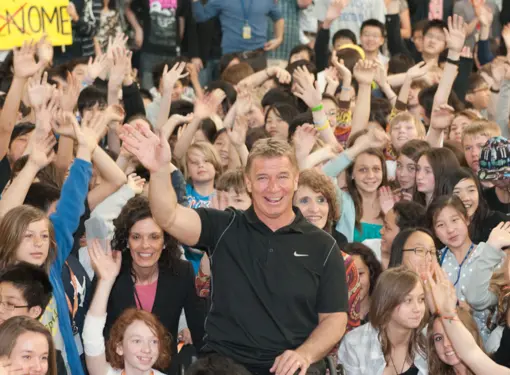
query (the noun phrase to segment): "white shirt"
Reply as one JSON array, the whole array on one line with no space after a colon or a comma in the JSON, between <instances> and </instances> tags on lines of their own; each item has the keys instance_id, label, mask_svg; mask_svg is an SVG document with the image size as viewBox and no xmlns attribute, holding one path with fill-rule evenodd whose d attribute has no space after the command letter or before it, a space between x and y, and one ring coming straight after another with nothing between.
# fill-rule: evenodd
<instances>
[{"instance_id":1,"label":"white shirt","mask_svg":"<svg viewBox=\"0 0 510 375\"><path fill-rule=\"evenodd\" d=\"M343 365L345 375L382 375L387 365L378 336L379 332L369 322L346 334L340 346L338 353L339 362ZM414 359L414 364L419 370L418 375L428 375L427 360L417 353Z\"/></svg>"},{"instance_id":2,"label":"white shirt","mask_svg":"<svg viewBox=\"0 0 510 375\"><path fill-rule=\"evenodd\" d=\"M381 239L367 239L362 242L363 244L371 249L379 262L381 262L382 257L381 252Z\"/></svg>"}]
</instances>

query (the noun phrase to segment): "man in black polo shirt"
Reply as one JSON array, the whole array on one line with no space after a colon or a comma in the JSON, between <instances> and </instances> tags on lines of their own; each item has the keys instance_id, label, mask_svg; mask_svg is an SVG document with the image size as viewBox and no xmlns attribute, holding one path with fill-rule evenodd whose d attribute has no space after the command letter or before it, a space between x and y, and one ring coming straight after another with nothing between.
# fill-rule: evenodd
<instances>
[{"instance_id":1,"label":"man in black polo shirt","mask_svg":"<svg viewBox=\"0 0 510 375\"><path fill-rule=\"evenodd\" d=\"M298 170L293 148L286 142L273 139L259 140L252 149L246 166L246 182L254 203L247 211L203 209L194 210L178 205L169 176L171 153L167 140L159 138L146 129L136 130L125 124L126 133L123 137L125 147L137 156L144 166L151 172L150 203L153 216L163 229L186 245L210 249L212 284L211 296L212 302L206 323L205 351L218 353L232 358L245 366L254 374L292 375L297 371L303 375L317 369L318 364L309 366L322 360L344 334L347 320L347 291L343 259L333 238L304 219L298 209L292 207L292 198L298 182Z\"/></svg>"}]
</instances>

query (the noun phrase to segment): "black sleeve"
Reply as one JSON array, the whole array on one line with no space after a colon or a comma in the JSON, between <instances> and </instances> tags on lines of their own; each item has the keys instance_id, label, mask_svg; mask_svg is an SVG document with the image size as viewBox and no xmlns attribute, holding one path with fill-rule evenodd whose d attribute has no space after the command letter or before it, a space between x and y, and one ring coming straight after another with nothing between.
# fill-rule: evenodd
<instances>
[{"instance_id":1,"label":"black sleeve","mask_svg":"<svg viewBox=\"0 0 510 375\"><path fill-rule=\"evenodd\" d=\"M184 0L180 3L182 4L181 9L180 16L184 17L185 21L185 26L182 44L184 46L186 46L185 55L191 58L199 57L198 35L197 24L194 17L193 17L191 5L191 0Z\"/></svg>"},{"instance_id":2,"label":"black sleeve","mask_svg":"<svg viewBox=\"0 0 510 375\"><path fill-rule=\"evenodd\" d=\"M412 55L405 45L400 32L400 20L399 15L386 15L386 25L388 48L391 56L398 54L403 54L409 57L414 59Z\"/></svg>"},{"instance_id":3,"label":"black sleeve","mask_svg":"<svg viewBox=\"0 0 510 375\"><path fill-rule=\"evenodd\" d=\"M232 223L236 216L241 214L241 212L230 209L223 211L206 208L199 208L195 210L199 215L201 222L201 232L199 240L197 244L192 247L209 248L209 254L212 254L218 242L221 237Z\"/></svg>"},{"instance_id":4,"label":"black sleeve","mask_svg":"<svg viewBox=\"0 0 510 375\"><path fill-rule=\"evenodd\" d=\"M325 261L323 271L320 280L319 290L317 304L317 312L322 313L349 312L348 295L348 290L346 280L345 267L343 258L339 249L335 241Z\"/></svg>"},{"instance_id":5,"label":"black sleeve","mask_svg":"<svg viewBox=\"0 0 510 375\"><path fill-rule=\"evenodd\" d=\"M187 323L190 330L194 346L198 353L203 345L204 328L205 314L206 316L205 307L205 301L197 295L195 287L195 275L191 263L187 262L187 268L185 272L186 278L186 298L184 308Z\"/></svg>"},{"instance_id":6,"label":"black sleeve","mask_svg":"<svg viewBox=\"0 0 510 375\"><path fill-rule=\"evenodd\" d=\"M171 173L171 182L176 194L178 203L185 206L187 205L186 190L186 182L183 175L181 171L178 169Z\"/></svg>"},{"instance_id":7,"label":"black sleeve","mask_svg":"<svg viewBox=\"0 0 510 375\"><path fill-rule=\"evenodd\" d=\"M141 114L145 116L146 113L143 101L137 84L133 82L130 86L122 86L123 106L126 112L125 121L131 117L135 115Z\"/></svg>"},{"instance_id":8,"label":"black sleeve","mask_svg":"<svg viewBox=\"0 0 510 375\"><path fill-rule=\"evenodd\" d=\"M510 350L510 328L505 325L503 332L502 338L498 350L494 353L493 358L496 363L502 366L510 368L510 360L509 356Z\"/></svg>"},{"instance_id":9,"label":"black sleeve","mask_svg":"<svg viewBox=\"0 0 510 375\"><path fill-rule=\"evenodd\" d=\"M453 90L459 99L464 103L465 96L468 90L469 78L473 68L473 59L461 57L459 64L459 72L454 82Z\"/></svg>"},{"instance_id":10,"label":"black sleeve","mask_svg":"<svg viewBox=\"0 0 510 375\"><path fill-rule=\"evenodd\" d=\"M328 64L329 54L330 53L329 49L330 29L324 29L320 28L317 35L314 47L315 52L316 56L316 64L317 72L322 71L327 68Z\"/></svg>"}]
</instances>

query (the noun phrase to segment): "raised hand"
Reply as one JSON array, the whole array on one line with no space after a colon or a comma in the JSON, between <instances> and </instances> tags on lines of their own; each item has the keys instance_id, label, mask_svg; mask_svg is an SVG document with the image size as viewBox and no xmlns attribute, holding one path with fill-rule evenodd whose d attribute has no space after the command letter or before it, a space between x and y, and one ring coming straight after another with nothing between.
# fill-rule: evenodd
<instances>
[{"instance_id":1,"label":"raised hand","mask_svg":"<svg viewBox=\"0 0 510 375\"><path fill-rule=\"evenodd\" d=\"M442 104L437 107L433 109L430 123L431 127L442 130L446 129L451 126L451 124L454 118L454 108L447 104Z\"/></svg>"},{"instance_id":2,"label":"raised hand","mask_svg":"<svg viewBox=\"0 0 510 375\"><path fill-rule=\"evenodd\" d=\"M487 243L488 244L493 247L499 249L510 246L510 222L501 222L492 230L489 236Z\"/></svg>"},{"instance_id":3,"label":"raised hand","mask_svg":"<svg viewBox=\"0 0 510 375\"><path fill-rule=\"evenodd\" d=\"M78 144L85 146L92 152L95 148L101 139L106 135L107 131L108 122L104 113L100 112L96 112L90 119L83 119L80 130L81 134L78 134Z\"/></svg>"},{"instance_id":4,"label":"raised hand","mask_svg":"<svg viewBox=\"0 0 510 375\"><path fill-rule=\"evenodd\" d=\"M426 281L424 279L426 293L431 295L434 302L436 312L445 317L452 317L456 315L457 299L456 293L454 287L447 277L444 270L440 267L438 263L434 261L433 268L433 272L435 276L435 281L432 272L428 272Z\"/></svg>"},{"instance_id":5,"label":"raised hand","mask_svg":"<svg viewBox=\"0 0 510 375\"><path fill-rule=\"evenodd\" d=\"M348 0L331 0L331 1L328 8L326 13L325 20L329 21L333 21L338 18L341 14L344 8L348 5L350 1Z\"/></svg>"},{"instance_id":6,"label":"raised hand","mask_svg":"<svg viewBox=\"0 0 510 375\"><path fill-rule=\"evenodd\" d=\"M379 200L382 212L386 215L393 207L396 202L399 198L395 197L390 187L386 186L383 186L379 188Z\"/></svg>"},{"instance_id":7,"label":"raised hand","mask_svg":"<svg viewBox=\"0 0 510 375\"><path fill-rule=\"evenodd\" d=\"M354 67L353 71L353 75L356 80L358 84L362 84L371 85L374 80L377 68L374 62L370 60L359 60Z\"/></svg>"},{"instance_id":8,"label":"raised hand","mask_svg":"<svg viewBox=\"0 0 510 375\"><path fill-rule=\"evenodd\" d=\"M81 83L73 74L69 73L67 75L67 86L59 90L61 99L60 103L60 107L65 111L73 112L75 110L81 90Z\"/></svg>"},{"instance_id":9,"label":"raised hand","mask_svg":"<svg viewBox=\"0 0 510 375\"><path fill-rule=\"evenodd\" d=\"M42 105L35 109L36 121L36 128L41 130L44 134L48 134L51 131L55 116L59 108L60 98L60 93L52 88L53 90L50 95L49 99L46 99Z\"/></svg>"},{"instance_id":10,"label":"raised hand","mask_svg":"<svg viewBox=\"0 0 510 375\"><path fill-rule=\"evenodd\" d=\"M452 51L460 54L464 46L465 41L466 37L466 30L464 21L462 17L455 14L453 17L448 17L448 29L443 29L446 37L447 48Z\"/></svg>"},{"instance_id":11,"label":"raised hand","mask_svg":"<svg viewBox=\"0 0 510 375\"><path fill-rule=\"evenodd\" d=\"M237 115L241 116L245 115L252 109L253 103L252 96L249 92L245 90L246 91L242 91L238 94L237 99L235 105L236 105Z\"/></svg>"},{"instance_id":12,"label":"raised hand","mask_svg":"<svg viewBox=\"0 0 510 375\"><path fill-rule=\"evenodd\" d=\"M132 52L123 48L118 47L113 49L113 59L114 63L111 69L108 84L109 86L115 88L120 87L126 75L130 73L131 60Z\"/></svg>"},{"instance_id":13,"label":"raised hand","mask_svg":"<svg viewBox=\"0 0 510 375\"><path fill-rule=\"evenodd\" d=\"M218 107L221 103L225 97L224 93L220 90L216 91L217 90L196 100L194 110L194 114L195 118L201 120L210 117L216 113Z\"/></svg>"},{"instance_id":14,"label":"raised hand","mask_svg":"<svg viewBox=\"0 0 510 375\"><path fill-rule=\"evenodd\" d=\"M143 192L144 185L146 181L144 178L142 178L135 173L131 173L127 178L127 184L133 191L137 196Z\"/></svg>"},{"instance_id":15,"label":"raised hand","mask_svg":"<svg viewBox=\"0 0 510 375\"><path fill-rule=\"evenodd\" d=\"M306 67L300 67L296 69L294 75L294 79L295 83L294 90L294 95L303 100L309 108L313 108L321 104L322 94L318 84L316 81L314 86L313 76L311 76Z\"/></svg>"},{"instance_id":16,"label":"raised hand","mask_svg":"<svg viewBox=\"0 0 510 375\"><path fill-rule=\"evenodd\" d=\"M21 367L18 365L12 365L12 362L7 358L2 358L0 361L0 375L21 375L25 374L25 370Z\"/></svg>"},{"instance_id":17,"label":"raised hand","mask_svg":"<svg viewBox=\"0 0 510 375\"><path fill-rule=\"evenodd\" d=\"M340 84L338 76L338 71L333 67L327 67L324 72L326 81L329 89L330 86L334 87L336 91L336 89L339 85Z\"/></svg>"},{"instance_id":18,"label":"raised hand","mask_svg":"<svg viewBox=\"0 0 510 375\"><path fill-rule=\"evenodd\" d=\"M163 92L172 92L175 84L178 80L188 76L189 73L186 71L185 73L186 67L186 62L178 62L169 70L167 65L165 65L162 76L161 80L162 84Z\"/></svg>"},{"instance_id":19,"label":"raised hand","mask_svg":"<svg viewBox=\"0 0 510 375\"><path fill-rule=\"evenodd\" d=\"M27 92L29 101L31 106L35 111L39 110L41 106L51 98L54 89L47 81L48 73L44 72L41 77L40 75L36 75L29 79Z\"/></svg>"},{"instance_id":20,"label":"raised hand","mask_svg":"<svg viewBox=\"0 0 510 375\"><path fill-rule=\"evenodd\" d=\"M390 142L390 138L388 134L384 131L380 129L376 128L372 128L368 131L367 135L369 144L374 148L378 148L382 149L386 147Z\"/></svg>"},{"instance_id":21,"label":"raised hand","mask_svg":"<svg viewBox=\"0 0 510 375\"><path fill-rule=\"evenodd\" d=\"M35 60L36 47L37 47L36 43L32 40L31 42L24 42L20 48L13 48L13 60L14 76L21 78L27 78L32 76L38 72L44 65L44 61L39 61L38 64Z\"/></svg>"},{"instance_id":22,"label":"raised hand","mask_svg":"<svg viewBox=\"0 0 510 375\"><path fill-rule=\"evenodd\" d=\"M248 129L248 124L247 120L242 118L238 118L234 123L232 129L227 129L228 134L231 141L232 145L236 147L236 148L241 147L246 144L246 136Z\"/></svg>"},{"instance_id":23,"label":"raised hand","mask_svg":"<svg viewBox=\"0 0 510 375\"><path fill-rule=\"evenodd\" d=\"M161 132L166 139L168 139L172 134L175 128L180 125L190 123L193 119L194 116L193 113L187 114L189 115L184 116L176 114L172 115L167 121L161 128Z\"/></svg>"},{"instance_id":24,"label":"raised hand","mask_svg":"<svg viewBox=\"0 0 510 375\"><path fill-rule=\"evenodd\" d=\"M333 52L331 59L333 66L337 69L339 77L342 79L342 83L345 87L345 85L346 80L349 85L350 85L352 78L352 74L350 70L345 66L343 58L339 60L337 55Z\"/></svg>"},{"instance_id":25,"label":"raised hand","mask_svg":"<svg viewBox=\"0 0 510 375\"><path fill-rule=\"evenodd\" d=\"M88 251L95 274L100 280L113 283L120 272L122 260L122 256L121 251L112 251L110 244L108 240L106 249L103 249L98 239L93 239L88 245Z\"/></svg>"},{"instance_id":26,"label":"raised hand","mask_svg":"<svg viewBox=\"0 0 510 375\"><path fill-rule=\"evenodd\" d=\"M126 150L135 155L145 168L154 173L167 166L171 161L172 156L170 146L167 139L161 133L158 138L152 131L137 124L136 129L128 124L124 124L124 132L120 137Z\"/></svg>"},{"instance_id":27,"label":"raised hand","mask_svg":"<svg viewBox=\"0 0 510 375\"><path fill-rule=\"evenodd\" d=\"M385 66L381 63L377 61L376 63L375 61L375 73L374 80L377 84L379 87L383 87L388 82L387 71Z\"/></svg>"},{"instance_id":28,"label":"raised hand","mask_svg":"<svg viewBox=\"0 0 510 375\"><path fill-rule=\"evenodd\" d=\"M104 72L109 68L109 63L106 54L102 54L94 58L90 57L88 62L87 71L85 79L88 83L92 84L95 80L97 78Z\"/></svg>"},{"instance_id":29,"label":"raised hand","mask_svg":"<svg viewBox=\"0 0 510 375\"><path fill-rule=\"evenodd\" d=\"M477 11L478 19L480 22L482 26L489 27L492 25L494 15L493 15L492 11L489 6L483 5L482 5L474 9L478 10Z\"/></svg>"},{"instance_id":30,"label":"raised hand","mask_svg":"<svg viewBox=\"0 0 510 375\"><path fill-rule=\"evenodd\" d=\"M38 170L40 170L50 164L54 160L55 154L53 148L56 144L56 140L52 133L48 133L44 134L40 133L37 133L33 135L35 138L30 150L28 162L36 166Z\"/></svg>"},{"instance_id":31,"label":"raised hand","mask_svg":"<svg viewBox=\"0 0 510 375\"><path fill-rule=\"evenodd\" d=\"M303 158L310 154L317 140L317 130L313 125L309 124L304 124L297 128L294 134L293 141L295 148L297 156Z\"/></svg>"},{"instance_id":32,"label":"raised hand","mask_svg":"<svg viewBox=\"0 0 510 375\"><path fill-rule=\"evenodd\" d=\"M56 113L55 120L56 120L52 125L54 132L58 135L70 138L76 141L78 140L78 133L80 132L80 128L75 116L72 112L64 111L61 110Z\"/></svg>"},{"instance_id":33,"label":"raised hand","mask_svg":"<svg viewBox=\"0 0 510 375\"><path fill-rule=\"evenodd\" d=\"M415 80L423 77L429 72L431 68L434 64L431 60L429 63L421 62L415 65L407 71L406 75L412 80Z\"/></svg>"},{"instance_id":34,"label":"raised hand","mask_svg":"<svg viewBox=\"0 0 510 375\"><path fill-rule=\"evenodd\" d=\"M39 59L39 61L42 61L46 66L50 65L53 59L54 52L53 47L47 38L46 34L38 41L36 49L37 49L37 55Z\"/></svg>"},{"instance_id":35,"label":"raised hand","mask_svg":"<svg viewBox=\"0 0 510 375\"><path fill-rule=\"evenodd\" d=\"M290 84L292 79L292 77L289 72L285 69L277 67L274 67L274 72L272 75L277 79L280 84Z\"/></svg>"}]
</instances>

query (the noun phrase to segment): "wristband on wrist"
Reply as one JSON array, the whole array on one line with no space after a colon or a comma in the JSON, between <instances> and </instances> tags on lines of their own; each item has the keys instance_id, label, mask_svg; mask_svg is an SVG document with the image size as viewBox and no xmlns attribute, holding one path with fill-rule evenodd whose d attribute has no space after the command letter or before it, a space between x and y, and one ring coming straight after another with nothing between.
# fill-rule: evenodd
<instances>
[{"instance_id":1,"label":"wristband on wrist","mask_svg":"<svg viewBox=\"0 0 510 375\"><path fill-rule=\"evenodd\" d=\"M447 58L446 61L446 62L454 65L459 66L460 62L460 60L452 60L451 58Z\"/></svg>"},{"instance_id":2,"label":"wristband on wrist","mask_svg":"<svg viewBox=\"0 0 510 375\"><path fill-rule=\"evenodd\" d=\"M342 91L351 91L352 89L352 87L346 87L342 85L341 88Z\"/></svg>"},{"instance_id":3,"label":"wristband on wrist","mask_svg":"<svg viewBox=\"0 0 510 375\"><path fill-rule=\"evenodd\" d=\"M453 321L460 321L460 318L459 320L458 316L456 311L453 315L449 315L442 316L440 317L444 320Z\"/></svg>"},{"instance_id":4,"label":"wristband on wrist","mask_svg":"<svg viewBox=\"0 0 510 375\"><path fill-rule=\"evenodd\" d=\"M322 126L318 127L316 127L317 132L318 131L322 131L328 129L330 126L329 120L326 120Z\"/></svg>"},{"instance_id":5,"label":"wristband on wrist","mask_svg":"<svg viewBox=\"0 0 510 375\"><path fill-rule=\"evenodd\" d=\"M312 108L311 109L312 112L318 112L322 110L324 109L322 108L324 108L322 103L320 103L320 104Z\"/></svg>"},{"instance_id":6,"label":"wristband on wrist","mask_svg":"<svg viewBox=\"0 0 510 375\"><path fill-rule=\"evenodd\" d=\"M501 93L500 92L500 89L494 89L492 86L490 89L490 92L497 94Z\"/></svg>"}]
</instances>

